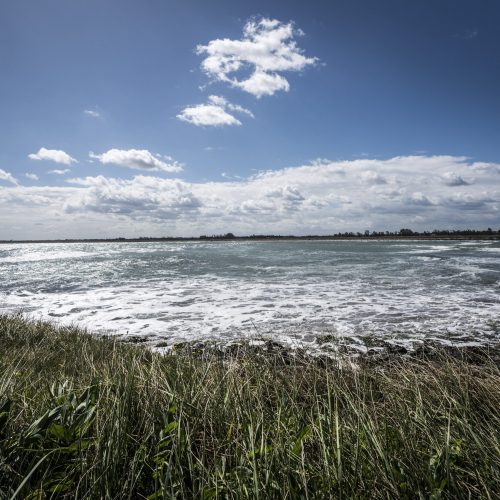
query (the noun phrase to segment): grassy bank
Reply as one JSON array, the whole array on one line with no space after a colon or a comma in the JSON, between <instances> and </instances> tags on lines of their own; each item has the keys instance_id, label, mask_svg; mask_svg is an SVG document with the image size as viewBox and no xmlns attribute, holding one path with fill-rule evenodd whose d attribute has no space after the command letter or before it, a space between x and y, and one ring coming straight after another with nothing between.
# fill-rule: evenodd
<instances>
[{"instance_id":1,"label":"grassy bank","mask_svg":"<svg viewBox=\"0 0 500 500\"><path fill-rule=\"evenodd\" d=\"M419 498L498 498L500 479L500 374L498 366L487 354L475 353L473 360L443 352L412 358L395 356L380 362L360 362L357 366L340 368L334 361L297 358L285 352L266 354L245 346L224 355L211 351L185 349L164 357L139 346L127 345L85 334L77 329L60 329L45 323L29 322L19 317L0 316L0 497L35 498L61 497L82 498L284 498Z\"/></svg>"}]
</instances>

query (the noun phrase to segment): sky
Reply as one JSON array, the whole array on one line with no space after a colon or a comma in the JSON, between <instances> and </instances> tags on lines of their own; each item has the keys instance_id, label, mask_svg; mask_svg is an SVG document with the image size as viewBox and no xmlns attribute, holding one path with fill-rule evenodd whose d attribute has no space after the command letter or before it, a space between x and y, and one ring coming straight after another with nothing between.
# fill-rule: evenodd
<instances>
[{"instance_id":1,"label":"sky","mask_svg":"<svg viewBox=\"0 0 500 500\"><path fill-rule=\"evenodd\" d=\"M281 1L53 0L0 0L0 239L80 238L158 236L197 236L201 234L327 234L348 231L415 229L500 228L500 4L495 0L379 0Z\"/></svg>"}]
</instances>

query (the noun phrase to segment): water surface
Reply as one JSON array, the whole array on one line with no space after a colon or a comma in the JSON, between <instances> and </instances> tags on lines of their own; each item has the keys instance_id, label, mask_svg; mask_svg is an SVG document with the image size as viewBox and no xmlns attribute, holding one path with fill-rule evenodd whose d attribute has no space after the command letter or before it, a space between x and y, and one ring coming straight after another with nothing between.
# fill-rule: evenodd
<instances>
[{"instance_id":1,"label":"water surface","mask_svg":"<svg viewBox=\"0 0 500 500\"><path fill-rule=\"evenodd\" d=\"M462 344L498 342L499 336L500 298L500 242L482 241L324 241L183 242L15 244L0 245L0 312L21 310L34 316L87 326L94 331L145 336L152 342L172 343L177 341L213 338L231 340L245 337L266 336L295 345L318 346L317 338L327 334L358 350L386 342L411 345L425 338Z\"/></svg>"}]
</instances>

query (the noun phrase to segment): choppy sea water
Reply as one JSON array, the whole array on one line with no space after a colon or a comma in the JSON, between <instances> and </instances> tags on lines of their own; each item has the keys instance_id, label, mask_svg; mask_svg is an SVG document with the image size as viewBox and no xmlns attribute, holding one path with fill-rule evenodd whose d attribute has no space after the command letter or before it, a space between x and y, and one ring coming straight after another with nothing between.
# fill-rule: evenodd
<instances>
[{"instance_id":1,"label":"choppy sea water","mask_svg":"<svg viewBox=\"0 0 500 500\"><path fill-rule=\"evenodd\" d=\"M317 348L324 338L360 351L386 342L411 346L425 339L464 345L498 343L500 336L500 242L484 241L324 241L183 242L32 244L0 244L0 312L22 311L36 318L51 319L63 324L76 323L93 331L145 337L152 343L171 344L181 341L213 339L229 342L243 338L266 337L295 346Z\"/></svg>"}]
</instances>

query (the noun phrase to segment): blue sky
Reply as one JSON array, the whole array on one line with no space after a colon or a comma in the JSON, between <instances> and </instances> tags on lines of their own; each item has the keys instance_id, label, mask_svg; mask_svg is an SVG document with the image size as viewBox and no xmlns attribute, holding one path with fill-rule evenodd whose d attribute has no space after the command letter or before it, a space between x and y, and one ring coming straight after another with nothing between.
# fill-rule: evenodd
<instances>
[{"instance_id":1,"label":"blue sky","mask_svg":"<svg viewBox=\"0 0 500 500\"><path fill-rule=\"evenodd\" d=\"M493 1L362 1L280 2L91 0L15 0L0 5L0 208L0 237L115 236L114 230L129 236L140 234L198 234L201 229L306 233L372 229L401 224L430 229L436 226L486 226L498 221L498 193L500 182L500 3ZM264 53L259 42L263 37L277 43L283 57ZM207 58L219 65L241 61L237 71L209 71ZM353 180L333 181L332 171L345 168ZM429 176L435 176L444 188L438 191ZM311 186L309 177L316 176L318 185ZM290 32L279 39L279 29Z\"/></svg>"}]
</instances>

